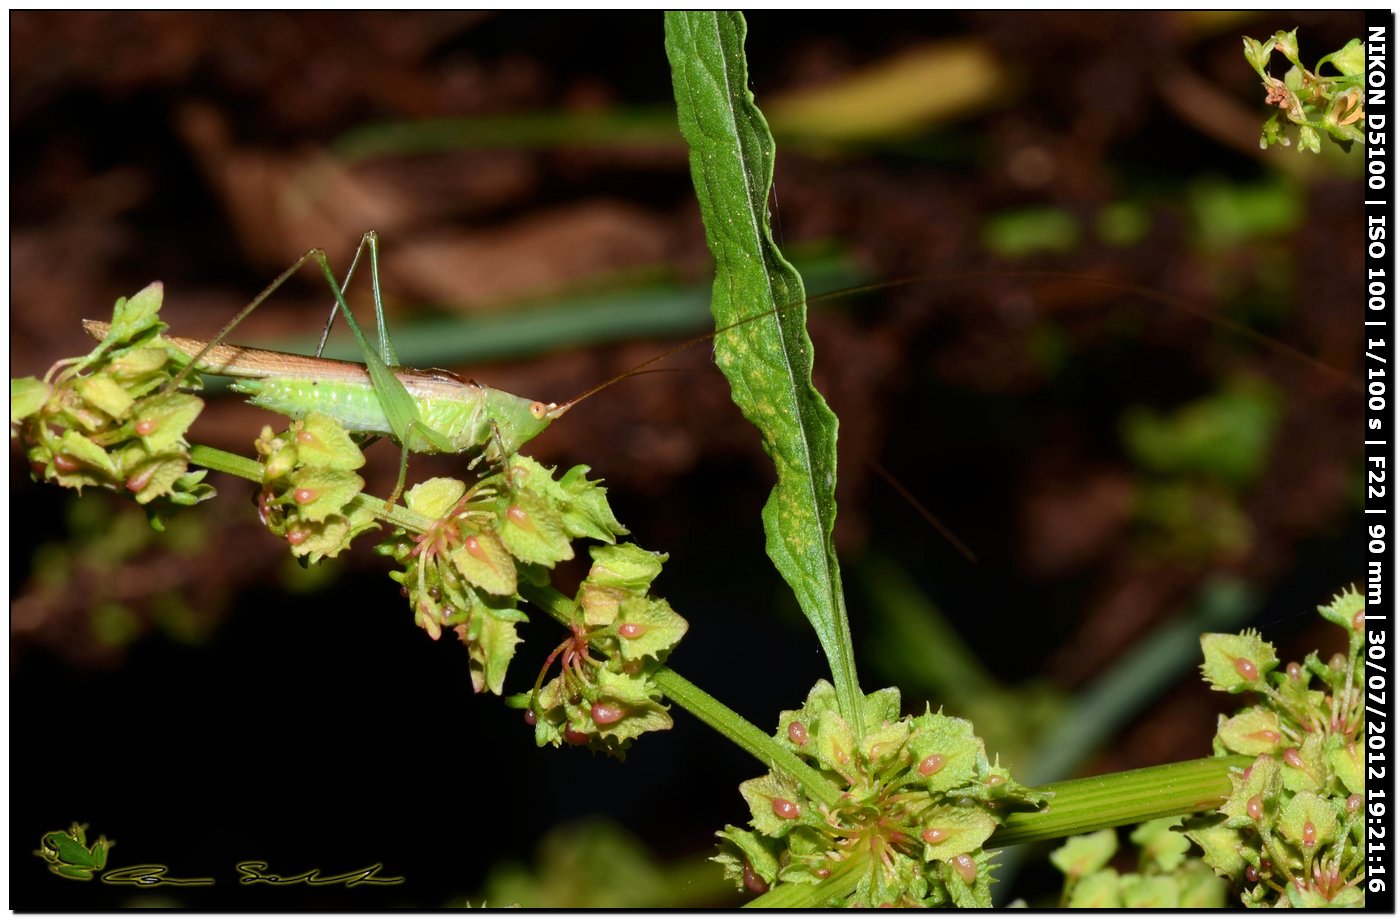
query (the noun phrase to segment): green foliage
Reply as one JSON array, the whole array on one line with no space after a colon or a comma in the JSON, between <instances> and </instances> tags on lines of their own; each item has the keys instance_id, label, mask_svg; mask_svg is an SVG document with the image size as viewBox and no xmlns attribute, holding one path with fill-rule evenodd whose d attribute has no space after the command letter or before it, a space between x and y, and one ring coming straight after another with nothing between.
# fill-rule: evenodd
<instances>
[{"instance_id":1,"label":"green foliage","mask_svg":"<svg viewBox=\"0 0 1400 919\"><path fill-rule=\"evenodd\" d=\"M1106 205L1098 214L1095 223L1095 228L1098 238L1111 245L1121 247L1133 246L1144 240L1152 229L1152 216L1150 211L1143 203L1132 200L1122 200Z\"/></svg>"},{"instance_id":2,"label":"green foliage","mask_svg":"<svg viewBox=\"0 0 1400 919\"><path fill-rule=\"evenodd\" d=\"M1016 210L994 215L987 220L982 231L982 243L994 254L1009 258L1021 258L1040 253L1073 251L1079 244L1082 233L1080 224L1073 214L1061 208L1049 207L1036 207Z\"/></svg>"},{"instance_id":3,"label":"green foliage","mask_svg":"<svg viewBox=\"0 0 1400 919\"><path fill-rule=\"evenodd\" d=\"M1265 689L1267 676L1278 664L1272 645L1262 640L1256 631L1248 630L1239 634L1212 633L1202 636L1201 642L1205 660L1201 668L1205 679L1214 689L1232 693Z\"/></svg>"},{"instance_id":4,"label":"green foliage","mask_svg":"<svg viewBox=\"0 0 1400 919\"><path fill-rule=\"evenodd\" d=\"M1064 874L1071 883L1096 873L1107 865L1117 850L1117 838L1114 830L1106 829L1089 834L1072 837L1050 855L1050 862Z\"/></svg>"},{"instance_id":5,"label":"green foliage","mask_svg":"<svg viewBox=\"0 0 1400 919\"><path fill-rule=\"evenodd\" d=\"M1128 412L1123 421L1123 437L1135 460L1153 473L1164 475L1197 475L1237 489L1252 482L1264 465L1281 412L1276 393L1262 381L1239 379L1228 382L1219 392L1186 405L1166 416L1143 408Z\"/></svg>"},{"instance_id":6,"label":"green foliage","mask_svg":"<svg viewBox=\"0 0 1400 919\"><path fill-rule=\"evenodd\" d=\"M93 652L118 656L122 649L155 632L182 644L202 643L221 614L218 599L206 596L195 601L182 577L151 585L140 591L132 590L132 575L143 572L152 553L172 553L178 565L193 568L200 553L207 549L208 519L199 515L176 516L164 522L162 530L154 529L141 506L124 502L118 494L106 499L74 496L64 502L61 533L33 547L31 571L23 592L42 608L54 609L65 603L73 618L65 628L65 649L76 655Z\"/></svg>"},{"instance_id":7,"label":"green foliage","mask_svg":"<svg viewBox=\"0 0 1400 919\"><path fill-rule=\"evenodd\" d=\"M1140 406L1125 413L1120 427L1125 449L1146 475L1136 501L1136 516L1146 536L1167 555L1209 558L1220 553L1235 554L1245 550L1253 538L1252 529L1237 500L1258 478L1267 461L1282 413L1277 394L1266 382L1249 378L1228 380L1218 392L1186 404L1167 414Z\"/></svg>"},{"instance_id":8,"label":"green foliage","mask_svg":"<svg viewBox=\"0 0 1400 919\"><path fill-rule=\"evenodd\" d=\"M1254 240L1284 237L1304 223L1307 212L1306 191L1297 184L1280 177L1269 177L1256 182L1229 181L1216 177L1210 177L1192 183L1186 191L1194 233L1201 248L1211 253Z\"/></svg>"},{"instance_id":9,"label":"green foliage","mask_svg":"<svg viewBox=\"0 0 1400 919\"><path fill-rule=\"evenodd\" d=\"M836 419L811 384L812 349L803 318L803 281L774 244L767 216L773 169L773 138L748 89L743 18L733 13L680 13L667 15L666 44L707 239L718 266L712 302L716 322L730 332L716 340L716 358L777 469L777 485L763 511L769 556L791 586L828 655L834 682L818 682L801 709L782 713L775 737L767 736L663 666L688 624L651 590L666 557L615 540L627 534L584 465L559 475L493 439L473 444L487 464L472 482L436 478L408 490L404 508L363 495L360 443L333 418L312 412L279 434L267 427L256 443L260 465L185 442L201 400L175 389L187 362L161 340L159 284L118 302L110 331L90 356L57 364L44 379L12 380L12 429L23 435L35 474L78 489L90 485L131 493L143 504L190 505L212 493L191 461L258 480L259 517L307 564L335 556L381 520L395 527L379 551L394 561L417 624L436 640L449 628L467 646L473 689L503 694L527 597L564 623L569 633L545 660L532 689L506 700L526 712L539 745L579 745L621 758L638 735L671 727L666 693L772 768L739 788L751 812L748 828L725 827L717 860L742 890L811 893L820 901L856 905L991 905L991 847L1187 809L1216 796L1229 762L1204 761L1064 785L1054 815L1036 810L1050 795L1015 783L967 721L936 712L902 717L897 690L860 693L834 545ZM1205 674L1220 690L1261 693L1266 702L1221 722L1215 752L1259 757L1236 776L1218 819L1191 828L1211 866L1238 883L1253 883L1245 902L1262 903L1284 888L1293 906L1358 898L1359 666L1355 634L1349 663L1307 661L1278 672L1272 646L1250 634L1207 637ZM1278 414L1267 393L1240 387L1164 418L1142 413L1125 424L1129 446L1152 473L1237 491L1254 479ZM1106 866L1117 846L1113 833L1073 841L1057 853L1071 905L1196 906L1213 904L1223 884L1186 853L1185 837L1156 821L1132 834L1142 853L1138 872L1121 875ZM393 436L444 449L390 364L386 333L378 353L354 330ZM1013 254L1073 244L1081 229L1057 211L1014 215L988 226L997 246ZM1324 113L1305 77L1330 91L1350 84L1299 72L1296 63L1279 96L1349 137L1361 115L1359 95L1335 91ZM641 860L604 834L582 844L583 859L551 861L554 877L645 869ZM76 824L72 833L46 835L43 849L80 878L101 867L107 841L88 848ZM550 587L554 566L575 556L578 539L591 540L592 567L571 599ZM1106 235L1123 241L1143 232L1142 216L1124 212ZM1347 76L1356 71L1350 47L1328 59ZM1354 615L1338 606L1323 614L1357 632ZM112 635L130 628L118 608L104 619ZM316 262L334 287L336 278L317 249ZM1261 71L1270 52L1254 48L1251 59ZM337 304L355 329L338 286Z\"/></svg>"},{"instance_id":10,"label":"green foliage","mask_svg":"<svg viewBox=\"0 0 1400 919\"><path fill-rule=\"evenodd\" d=\"M403 566L390 576L405 588L419 625L435 640L448 628L469 648L474 689L502 694L507 668L520 641L515 628L528 617L518 607L520 586L547 583L554 564L573 557L572 540L590 537L610 544L627 531L614 518L602 487L586 478L587 466L574 467L561 477L527 457L516 455L472 485L453 479L435 478L411 488L405 497L409 509L429 522L419 530L399 528L378 550ZM662 600L649 595L650 582L660 571L662 558L630 545L594 547L596 565L580 588L570 635L550 659L560 658L561 676L533 694L529 703L539 744L590 743L617 754L639 733L671 726L642 659L658 664L685 632L685 622ZM595 647L603 653L602 661L591 657Z\"/></svg>"},{"instance_id":11,"label":"green foliage","mask_svg":"<svg viewBox=\"0 0 1400 919\"><path fill-rule=\"evenodd\" d=\"M1364 102L1362 81L1364 77L1364 49L1359 39L1353 38L1342 49L1324 56L1311 72L1301 64L1296 31L1279 31L1264 42L1244 37L1244 53L1247 61L1260 76L1266 91L1266 102L1281 109L1266 121L1260 140L1262 150L1276 143L1287 146L1292 142L1279 115L1296 127L1299 151L1321 152L1320 138L1325 134L1345 150L1363 137ZM1280 53L1291 66L1282 79L1273 77L1267 70L1274 52ZM1337 71L1336 75L1324 75L1320 72L1328 63Z\"/></svg>"},{"instance_id":12,"label":"green foliage","mask_svg":"<svg viewBox=\"0 0 1400 919\"><path fill-rule=\"evenodd\" d=\"M1235 885L1247 906L1280 905L1306 908L1364 905L1364 868L1361 747L1363 724L1364 600L1350 587L1318 610L1324 618L1348 632L1348 651L1325 663L1314 653L1279 670L1273 647L1252 634L1202 636L1206 678L1213 688L1229 692L1258 692L1260 702L1228 718L1222 716L1215 740L1216 755L1247 754L1257 756L1252 765L1231 771L1232 793L1214 816L1189 821L1188 835L1204 849L1206 862Z\"/></svg>"},{"instance_id":13,"label":"green foliage","mask_svg":"<svg viewBox=\"0 0 1400 919\"><path fill-rule=\"evenodd\" d=\"M476 900L491 908L513 905L531 909L636 909L711 907L730 896L712 865L691 858L662 863L642 842L622 828L601 818L556 827L539 840L533 867L516 864L495 866Z\"/></svg>"},{"instance_id":14,"label":"green foliage","mask_svg":"<svg viewBox=\"0 0 1400 919\"><path fill-rule=\"evenodd\" d=\"M1121 873L1108 864L1118 850L1117 834L1111 828L1072 838L1051 854L1050 860L1067 878L1060 905L1072 908L1124 908L1187 909L1218 908L1225 906L1228 887L1201 859L1187 856L1190 843L1182 833L1179 818L1167 817L1140 824L1131 835L1131 841L1139 847L1137 872Z\"/></svg>"},{"instance_id":15,"label":"green foliage","mask_svg":"<svg viewBox=\"0 0 1400 919\"><path fill-rule=\"evenodd\" d=\"M794 591L828 658L843 712L853 719L861 701L833 537L835 514L836 418L811 383L812 351L803 307L777 309L804 300L803 281L774 244L767 214L773 171L773 139L749 89L743 44L747 27L738 13L667 13L666 39L681 129L689 147L692 175L716 271L711 308L720 327L772 309L771 319L745 323L715 340L716 361L729 380L735 402L761 433L764 450L773 458L778 481L763 511L768 554Z\"/></svg>"},{"instance_id":16,"label":"green foliage","mask_svg":"<svg viewBox=\"0 0 1400 919\"><path fill-rule=\"evenodd\" d=\"M853 906L990 906L991 863L982 846L1011 810L1035 808L1046 797L1015 782L1000 764L990 761L970 722L928 711L919 716L900 717L898 690L885 688L864 698L860 732L839 712L835 689L824 681L816 684L802 709L781 713L775 739L844 790L836 806L823 806L787 775L776 770L740 785L751 812L750 830L729 826L719 833L722 847L716 859L740 888L758 892L783 884L815 885L842 873L843 864L869 856L844 903Z\"/></svg>"}]
</instances>

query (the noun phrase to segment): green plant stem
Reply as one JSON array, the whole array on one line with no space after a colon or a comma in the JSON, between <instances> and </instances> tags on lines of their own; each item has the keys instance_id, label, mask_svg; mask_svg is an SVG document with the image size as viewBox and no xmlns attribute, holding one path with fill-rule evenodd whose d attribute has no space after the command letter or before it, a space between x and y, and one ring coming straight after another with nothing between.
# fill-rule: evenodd
<instances>
[{"instance_id":1,"label":"green plant stem","mask_svg":"<svg viewBox=\"0 0 1400 919\"><path fill-rule=\"evenodd\" d=\"M1207 758L1043 785L1038 790L1052 794L1051 803L1040 811L1015 813L986 841L989 849L1067 836L1174 815L1214 809L1230 794L1229 767L1243 768L1252 761L1247 756ZM839 802L841 790L761 730L669 668L661 667L654 678L672 700L767 765L784 770L814 798L829 807ZM552 588L522 585L521 594L566 626L575 614L573 601Z\"/></svg>"},{"instance_id":2,"label":"green plant stem","mask_svg":"<svg viewBox=\"0 0 1400 919\"><path fill-rule=\"evenodd\" d=\"M194 464L215 471L243 478L256 483L263 482L263 466L255 460L201 444L193 444L190 448L190 461ZM366 494L361 494L354 501L370 503L376 516L393 525L417 532L424 532L433 524L431 520L400 505L391 506L382 500Z\"/></svg>"},{"instance_id":3,"label":"green plant stem","mask_svg":"<svg viewBox=\"0 0 1400 919\"><path fill-rule=\"evenodd\" d=\"M817 884L786 884L778 886L746 903L742 908L781 909L815 909L841 902L855 890L860 877L868 870L871 854L868 847L862 847L855 850L827 877Z\"/></svg>"},{"instance_id":4,"label":"green plant stem","mask_svg":"<svg viewBox=\"0 0 1400 919\"><path fill-rule=\"evenodd\" d=\"M834 806L840 801L841 789L757 727L670 668L662 666L653 675L656 683L671 700L750 754L767 767L780 769L800 784L810 797L828 807ZM569 625L577 619L576 603L552 587L521 584L519 588L522 596L546 612L562 624Z\"/></svg>"},{"instance_id":5,"label":"green plant stem","mask_svg":"<svg viewBox=\"0 0 1400 919\"><path fill-rule=\"evenodd\" d=\"M771 737L670 668L662 667L654 674L657 685L677 704L770 767L780 769L800 784L809 796L828 807L838 804L842 794L841 789L782 746Z\"/></svg>"},{"instance_id":6,"label":"green plant stem","mask_svg":"<svg viewBox=\"0 0 1400 919\"><path fill-rule=\"evenodd\" d=\"M195 464L212 470L258 482L262 481L263 468L261 464L251 459L200 444L193 444L190 448L190 461Z\"/></svg>"},{"instance_id":7,"label":"green plant stem","mask_svg":"<svg viewBox=\"0 0 1400 919\"><path fill-rule=\"evenodd\" d=\"M989 849L1085 833L1101 829L1137 823L1163 817L1216 809L1231 792L1230 767L1244 768L1253 761L1248 756L1205 758L1048 784L1036 790L1054 794L1048 805L1037 812L1012 813L984 844Z\"/></svg>"}]
</instances>

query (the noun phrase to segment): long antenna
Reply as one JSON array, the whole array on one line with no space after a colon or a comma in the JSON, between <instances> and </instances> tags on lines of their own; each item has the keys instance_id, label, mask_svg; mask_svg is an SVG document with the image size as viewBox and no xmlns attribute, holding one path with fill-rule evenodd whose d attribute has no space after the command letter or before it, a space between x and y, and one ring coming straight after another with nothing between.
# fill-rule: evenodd
<instances>
[{"instance_id":1,"label":"long antenna","mask_svg":"<svg viewBox=\"0 0 1400 919\"><path fill-rule=\"evenodd\" d=\"M601 383L550 410L550 417L555 419L580 402L678 353L733 329L803 305L911 285L923 281L950 281L985 280L990 274L1000 279L1013 278L1036 280L1069 280L1098 286L1103 289L1132 295L1203 320L1249 340L1289 359L1303 363L1358 392L1364 392L1364 383L1344 371L1279 340L1237 321L1219 315L1206 308L1140 285L1070 272L1043 270L986 272L937 272L888 281L874 282L827 292L790 303L734 322L684 341Z\"/></svg>"},{"instance_id":2,"label":"long antenna","mask_svg":"<svg viewBox=\"0 0 1400 919\"><path fill-rule=\"evenodd\" d=\"M649 358L636 366L597 385L557 407L557 413L561 414L578 403L619 382L637 374L654 364L696 345L712 339L735 328L776 315L793 308L848 296L909 285L922 278L916 277L891 281L877 282L840 289L794 301L788 304L747 317L692 338Z\"/></svg>"},{"instance_id":3,"label":"long antenna","mask_svg":"<svg viewBox=\"0 0 1400 919\"><path fill-rule=\"evenodd\" d=\"M868 455L865 460L881 478L928 523L954 547L968 561L974 563L979 561L976 555L935 515L874 457Z\"/></svg>"}]
</instances>

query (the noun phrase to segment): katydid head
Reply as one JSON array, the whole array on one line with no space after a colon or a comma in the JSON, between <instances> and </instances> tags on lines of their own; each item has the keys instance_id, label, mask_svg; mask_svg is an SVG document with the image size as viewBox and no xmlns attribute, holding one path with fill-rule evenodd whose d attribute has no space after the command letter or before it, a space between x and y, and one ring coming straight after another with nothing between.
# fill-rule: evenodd
<instances>
[{"instance_id":1,"label":"katydid head","mask_svg":"<svg viewBox=\"0 0 1400 919\"><path fill-rule=\"evenodd\" d=\"M554 419L563 414L569 406L530 400L499 390L484 389L486 417L492 419L493 430L487 443L487 454L492 459L502 459L518 452L521 447L546 429Z\"/></svg>"}]
</instances>

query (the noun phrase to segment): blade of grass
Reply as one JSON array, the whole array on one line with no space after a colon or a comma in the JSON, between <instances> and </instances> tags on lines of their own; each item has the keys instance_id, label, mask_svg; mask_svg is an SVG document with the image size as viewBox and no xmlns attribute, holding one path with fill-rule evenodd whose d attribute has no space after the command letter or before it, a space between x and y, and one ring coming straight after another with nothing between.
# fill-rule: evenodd
<instances>
[{"instance_id":1,"label":"blade of grass","mask_svg":"<svg viewBox=\"0 0 1400 919\"><path fill-rule=\"evenodd\" d=\"M413 317L392 323L395 347L404 367L449 366L531 356L559 348L580 348L612 342L698 334L710 321L707 291L700 285L654 282L636 286L586 289L486 312L468 312L450 305L414 307L402 311ZM839 290L869 281L844 253L828 245L797 262L819 290ZM319 335L301 335L273 340L246 340L242 344L298 353L312 353ZM357 361L360 353L346 336L333 336L324 356Z\"/></svg>"},{"instance_id":2,"label":"blade of grass","mask_svg":"<svg viewBox=\"0 0 1400 919\"><path fill-rule=\"evenodd\" d=\"M735 402L760 432L777 471L777 483L763 510L768 555L793 589L827 656L842 713L854 730L860 732L862 703L836 554L831 537L835 516L836 418L811 383L812 346L805 327L804 308L776 310L770 319L749 323L716 340L716 361L729 379ZM744 50L745 22L738 13L672 12L666 14L666 47L671 66L681 130L689 146L692 175L716 270L712 308L718 326L803 300L803 281L774 244L767 216L773 169L773 140L766 123L749 92Z\"/></svg>"},{"instance_id":3,"label":"blade of grass","mask_svg":"<svg viewBox=\"0 0 1400 919\"><path fill-rule=\"evenodd\" d=\"M398 156L473 149L525 149L571 147L615 148L620 147L673 147L679 140L674 123L665 109L639 107L592 113L583 113L552 110L511 115L373 122L354 128L333 141L329 151L346 164L379 156Z\"/></svg>"}]
</instances>

